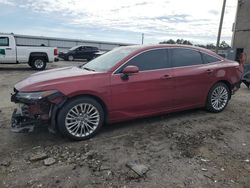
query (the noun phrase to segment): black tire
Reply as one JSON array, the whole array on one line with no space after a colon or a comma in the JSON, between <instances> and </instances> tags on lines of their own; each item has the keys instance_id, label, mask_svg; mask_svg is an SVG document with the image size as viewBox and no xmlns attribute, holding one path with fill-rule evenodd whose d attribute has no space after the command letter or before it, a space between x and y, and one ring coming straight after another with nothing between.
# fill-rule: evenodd
<instances>
[{"instance_id":1,"label":"black tire","mask_svg":"<svg viewBox=\"0 0 250 188\"><path fill-rule=\"evenodd\" d=\"M74 99L73 99L67 102L61 109L58 114L57 119L57 126L60 133L64 136L72 140L79 141L88 139L92 137L99 131L103 124L104 120L104 111L102 107L97 101L90 97L82 97ZM92 132L88 135L76 136L69 132L69 131L66 126L66 118L67 116L74 107L82 104L88 104L93 106L98 112L99 118L99 122L97 126L96 124L96 127L93 132ZM85 126L84 127L79 129L79 131L83 131L81 129L83 129L85 134L85 130L87 129L85 125L77 125L81 127ZM76 132L78 133L78 132L78 128ZM79 120L74 120L77 121L81 121Z\"/></svg>"},{"instance_id":2,"label":"black tire","mask_svg":"<svg viewBox=\"0 0 250 188\"><path fill-rule=\"evenodd\" d=\"M40 71L45 69L47 65L46 59L42 57L34 57L29 64L32 68L32 69L37 70L39 70Z\"/></svg>"},{"instance_id":3,"label":"black tire","mask_svg":"<svg viewBox=\"0 0 250 188\"><path fill-rule=\"evenodd\" d=\"M225 83L219 82L220 83L216 83L210 90L208 94L206 105L206 110L210 112L217 113L218 113L224 110L226 107L231 97L231 95L230 91L228 87ZM215 100L213 96L215 96L212 94L220 89L218 88L223 88L223 90L225 93L223 96L224 99L218 104L218 108L215 104L214 106L212 101Z\"/></svg>"}]
</instances>

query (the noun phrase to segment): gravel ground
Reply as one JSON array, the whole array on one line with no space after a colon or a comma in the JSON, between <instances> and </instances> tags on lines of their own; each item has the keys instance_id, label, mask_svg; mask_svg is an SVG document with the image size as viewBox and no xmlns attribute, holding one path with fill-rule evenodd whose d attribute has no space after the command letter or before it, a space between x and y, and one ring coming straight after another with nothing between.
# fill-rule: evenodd
<instances>
[{"instance_id":1,"label":"gravel ground","mask_svg":"<svg viewBox=\"0 0 250 188\"><path fill-rule=\"evenodd\" d=\"M15 134L10 131L10 118L15 104L10 103L10 94L15 83L35 72L29 69L27 65L1 65L0 70L0 145L0 187L77 187L81 188L112 187L134 188L139 187L219 187L250 187L250 91L243 86L232 99L224 112L217 114L208 113L202 109L188 111L126 122L117 124L104 126L98 135L90 140L79 142L71 142L59 135L50 134L44 126L29 134ZM58 62L50 65L48 69L59 67L81 64L83 62Z\"/></svg>"}]
</instances>

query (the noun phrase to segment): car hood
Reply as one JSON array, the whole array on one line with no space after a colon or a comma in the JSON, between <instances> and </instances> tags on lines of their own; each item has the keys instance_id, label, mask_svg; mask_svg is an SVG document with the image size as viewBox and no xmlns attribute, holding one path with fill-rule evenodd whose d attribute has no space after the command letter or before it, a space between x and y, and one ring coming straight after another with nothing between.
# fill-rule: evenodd
<instances>
[{"instance_id":1,"label":"car hood","mask_svg":"<svg viewBox=\"0 0 250 188\"><path fill-rule=\"evenodd\" d=\"M15 88L19 91L28 91L32 90L35 91L40 89L44 86L45 87L49 85L51 85L55 83L62 82L66 81L67 79L64 78L70 78L95 75L96 74L101 73L99 72L95 72L82 69L78 67L66 67L62 68L54 69L37 73L33 74L29 77L19 82L15 85Z\"/></svg>"}]
</instances>

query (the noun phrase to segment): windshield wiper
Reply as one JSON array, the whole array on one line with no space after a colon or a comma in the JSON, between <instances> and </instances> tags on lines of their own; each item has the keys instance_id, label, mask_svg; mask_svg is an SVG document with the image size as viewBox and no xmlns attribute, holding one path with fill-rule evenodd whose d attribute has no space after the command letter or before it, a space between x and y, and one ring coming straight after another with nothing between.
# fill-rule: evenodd
<instances>
[{"instance_id":1,"label":"windshield wiper","mask_svg":"<svg viewBox=\"0 0 250 188\"><path fill-rule=\"evenodd\" d=\"M82 68L89 71L93 71L96 72L94 71L96 70L92 69L86 67L84 67Z\"/></svg>"}]
</instances>

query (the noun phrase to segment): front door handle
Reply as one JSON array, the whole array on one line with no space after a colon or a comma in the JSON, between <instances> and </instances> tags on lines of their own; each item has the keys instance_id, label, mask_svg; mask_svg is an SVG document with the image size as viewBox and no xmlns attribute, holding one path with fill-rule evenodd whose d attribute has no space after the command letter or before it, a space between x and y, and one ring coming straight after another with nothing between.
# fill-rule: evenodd
<instances>
[{"instance_id":1,"label":"front door handle","mask_svg":"<svg viewBox=\"0 0 250 188\"><path fill-rule=\"evenodd\" d=\"M6 50L12 50L12 48L6 48Z\"/></svg>"},{"instance_id":2,"label":"front door handle","mask_svg":"<svg viewBox=\"0 0 250 188\"><path fill-rule=\"evenodd\" d=\"M210 74L214 71L211 69L209 69L205 71L209 74Z\"/></svg>"},{"instance_id":3,"label":"front door handle","mask_svg":"<svg viewBox=\"0 0 250 188\"><path fill-rule=\"evenodd\" d=\"M171 79L173 77L170 75L165 75L160 78L162 79Z\"/></svg>"}]
</instances>

